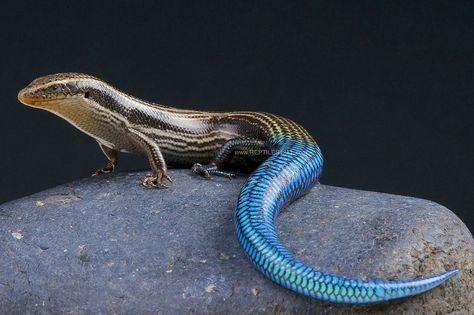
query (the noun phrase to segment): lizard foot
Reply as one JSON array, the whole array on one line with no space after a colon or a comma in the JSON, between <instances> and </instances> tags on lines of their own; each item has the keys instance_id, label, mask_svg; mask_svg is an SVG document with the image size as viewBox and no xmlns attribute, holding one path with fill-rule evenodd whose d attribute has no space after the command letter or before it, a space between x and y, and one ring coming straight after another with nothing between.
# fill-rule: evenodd
<instances>
[{"instance_id":1,"label":"lizard foot","mask_svg":"<svg viewBox=\"0 0 474 315\"><path fill-rule=\"evenodd\" d=\"M160 171L160 172L153 174L154 175L147 174L144 179L142 183L145 187L150 188L157 188L161 189L168 188L168 186L163 183L163 179L167 179L168 181L172 183L172 180L170 176L164 171Z\"/></svg>"},{"instance_id":2,"label":"lizard foot","mask_svg":"<svg viewBox=\"0 0 474 315\"><path fill-rule=\"evenodd\" d=\"M114 172L115 168L116 167L112 164L110 164L103 168L97 170L92 176L98 176L96 175L106 174Z\"/></svg>"},{"instance_id":3,"label":"lizard foot","mask_svg":"<svg viewBox=\"0 0 474 315\"><path fill-rule=\"evenodd\" d=\"M211 175L226 177L230 179L236 177L236 175L235 174L230 172L226 172L219 170L217 166L212 164L204 165L198 164L200 163L195 163L191 169L191 173L202 176L209 179L211 178Z\"/></svg>"}]
</instances>

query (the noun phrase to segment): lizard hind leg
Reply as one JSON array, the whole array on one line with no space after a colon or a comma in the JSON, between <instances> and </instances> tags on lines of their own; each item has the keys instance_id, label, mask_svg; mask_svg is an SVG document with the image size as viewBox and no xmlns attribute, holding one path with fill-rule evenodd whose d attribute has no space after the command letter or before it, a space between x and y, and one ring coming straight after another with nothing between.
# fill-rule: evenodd
<instances>
[{"instance_id":1,"label":"lizard hind leg","mask_svg":"<svg viewBox=\"0 0 474 315\"><path fill-rule=\"evenodd\" d=\"M211 175L226 177L230 179L236 177L234 173L221 170L228 163L237 152L242 155L246 155L250 159L255 152L268 148L268 143L262 140L245 138L235 138L227 141L216 151L210 164L203 165L196 163L192 166L191 171L194 174L202 176L206 178L211 178Z\"/></svg>"}]
</instances>

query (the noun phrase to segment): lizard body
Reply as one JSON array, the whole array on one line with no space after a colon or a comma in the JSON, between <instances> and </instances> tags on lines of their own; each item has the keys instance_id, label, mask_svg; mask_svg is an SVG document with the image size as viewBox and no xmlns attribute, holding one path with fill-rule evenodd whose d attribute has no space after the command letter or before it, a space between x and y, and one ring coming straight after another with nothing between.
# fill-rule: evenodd
<instances>
[{"instance_id":1,"label":"lizard body","mask_svg":"<svg viewBox=\"0 0 474 315\"><path fill-rule=\"evenodd\" d=\"M389 300L413 295L429 290L457 273L457 269L440 274L423 278L394 281L351 279L318 271L302 262L279 242L275 228L275 221L281 209L311 189L321 176L323 159L320 149L312 137L303 127L288 119L273 114L256 112L207 112L174 108L144 101L131 96L92 76L75 73L61 73L38 78L18 93L19 100L26 105L47 110L63 118L96 140L108 159L108 165L98 170L96 174L112 172L116 168L118 152L131 152L145 154L148 158L153 174L146 176L143 182L144 186L165 188L164 179L171 180L167 172L167 162L171 165L191 166L194 173L207 177L212 175L233 177L223 169L235 155L261 162L260 166L251 174L241 191L236 208L234 224L237 236L249 259L264 275L282 286L302 294L326 301L350 303L367 303Z\"/></svg>"}]
</instances>

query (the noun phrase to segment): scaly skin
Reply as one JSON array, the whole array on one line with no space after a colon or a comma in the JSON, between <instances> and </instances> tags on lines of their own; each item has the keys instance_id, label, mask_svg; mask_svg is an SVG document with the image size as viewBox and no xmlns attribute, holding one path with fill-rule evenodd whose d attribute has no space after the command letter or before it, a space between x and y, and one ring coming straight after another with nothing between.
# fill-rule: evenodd
<instances>
[{"instance_id":1,"label":"scaly skin","mask_svg":"<svg viewBox=\"0 0 474 315\"><path fill-rule=\"evenodd\" d=\"M349 303L369 303L394 299L414 295L430 289L458 273L457 269L433 276L418 279L395 281L351 279L321 272L303 263L283 246L278 239L275 227L275 220L281 208L289 204L311 189L321 176L323 159L320 149L308 132L291 120L267 113L245 112L215 113L177 109L136 99L91 76L77 73L62 73L39 78L19 92L18 99L26 105L47 110L65 119L79 129L96 139L108 160L107 166L96 171L95 175L112 172L117 167L117 152L134 152L144 154L148 157L153 174L145 176L143 184L148 187L165 188L164 179L171 180L167 173L167 163L178 165L191 165L194 173L207 177L212 175L234 177L223 169L234 156L262 163L249 177L240 194L235 214L235 228L239 241L250 260L265 276L286 288L325 301Z\"/></svg>"}]
</instances>

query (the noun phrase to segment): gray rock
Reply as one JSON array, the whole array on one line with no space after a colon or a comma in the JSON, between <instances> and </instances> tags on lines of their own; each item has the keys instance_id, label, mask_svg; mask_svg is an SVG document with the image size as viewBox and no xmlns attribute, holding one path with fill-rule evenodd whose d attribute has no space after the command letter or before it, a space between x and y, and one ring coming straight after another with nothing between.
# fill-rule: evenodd
<instances>
[{"instance_id":1,"label":"gray rock","mask_svg":"<svg viewBox=\"0 0 474 315\"><path fill-rule=\"evenodd\" d=\"M324 271L351 277L398 279L426 276L458 267L461 273L435 289L417 297L369 306L352 306L324 303L296 294L271 282L258 273L247 260L233 232L233 212L239 191L245 179L241 177L231 181L221 178L207 180L190 176L187 170L171 170L171 176L176 180L168 190L149 190L140 185L143 173L119 174L83 179L14 201L0 205L0 314L48 313L70 314L151 313L342 313L350 311L357 313L440 313L466 314L474 310L474 240L464 224L449 210L435 203L420 199L319 185L308 194L283 211L278 221L279 234L283 243L305 261Z\"/></svg>"}]
</instances>

